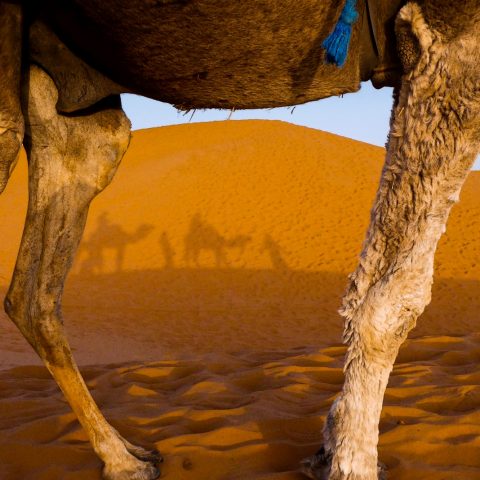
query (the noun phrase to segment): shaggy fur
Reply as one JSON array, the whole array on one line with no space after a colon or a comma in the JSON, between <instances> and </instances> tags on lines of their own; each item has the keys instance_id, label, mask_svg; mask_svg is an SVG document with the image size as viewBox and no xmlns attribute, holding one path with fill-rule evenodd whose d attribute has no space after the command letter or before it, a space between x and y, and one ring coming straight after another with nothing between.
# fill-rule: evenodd
<instances>
[{"instance_id":1,"label":"shaggy fur","mask_svg":"<svg viewBox=\"0 0 480 480\"><path fill-rule=\"evenodd\" d=\"M398 349L430 300L434 253L439 239L444 230L451 207L459 198L459 193L480 148L480 92L478 88L480 69L476 56L480 31L478 25L468 23L453 39L447 34L433 29L427 24L419 6L413 2L402 9L397 19L397 31L402 33L399 38L415 37L418 47L415 65L404 78L397 97L393 114L386 161L358 268L351 276L341 312L346 319L344 337L348 350L345 363L345 382L341 393L330 410L325 427L325 452L329 459L329 480L373 480L378 478L377 461L378 425L384 392ZM403 60L410 67L413 61L409 53ZM411 50L400 47L400 53Z\"/></svg>"},{"instance_id":2,"label":"shaggy fur","mask_svg":"<svg viewBox=\"0 0 480 480\"><path fill-rule=\"evenodd\" d=\"M432 30L438 31L447 42L464 33L465 29L474 28L475 24L480 20L479 8L480 4L479 0L464 0L460 1L454 0L421 0L418 2L422 9L425 20Z\"/></svg>"}]
</instances>

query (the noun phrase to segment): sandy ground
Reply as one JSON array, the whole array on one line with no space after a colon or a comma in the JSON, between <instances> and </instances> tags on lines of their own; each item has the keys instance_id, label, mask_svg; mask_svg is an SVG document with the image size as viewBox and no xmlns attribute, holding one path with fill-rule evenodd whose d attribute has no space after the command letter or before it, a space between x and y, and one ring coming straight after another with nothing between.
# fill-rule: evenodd
<instances>
[{"instance_id":1,"label":"sandy ground","mask_svg":"<svg viewBox=\"0 0 480 480\"><path fill-rule=\"evenodd\" d=\"M383 160L383 149L337 136L279 122L233 121L136 131L130 149L112 185L93 203L86 233L65 291L65 320L72 346L92 392L108 419L131 441L159 448L166 458L162 478L206 480L301 480L297 461L314 452L320 443L324 417L342 382L341 320L336 312L348 273L355 268ZM480 374L477 367L480 357L480 287L480 173L472 173L454 210L437 256L433 300L400 355L387 390L381 425L380 454L394 480L480 479ZM0 479L7 480L100 479L100 464L59 390L18 332L1 313L2 341L0 347ZM26 207L26 161L22 158L5 193L0 197L0 295L4 296L13 267Z\"/></svg>"}]
</instances>

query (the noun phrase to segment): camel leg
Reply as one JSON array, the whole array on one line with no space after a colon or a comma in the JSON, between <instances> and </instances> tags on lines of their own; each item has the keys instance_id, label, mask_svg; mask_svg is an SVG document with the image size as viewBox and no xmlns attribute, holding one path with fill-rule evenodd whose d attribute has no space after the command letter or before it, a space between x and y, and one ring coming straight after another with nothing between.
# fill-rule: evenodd
<instances>
[{"instance_id":1,"label":"camel leg","mask_svg":"<svg viewBox=\"0 0 480 480\"><path fill-rule=\"evenodd\" d=\"M23 140L24 128L20 102L21 53L22 14L20 5L0 3L0 84L0 194L4 190L14 166Z\"/></svg>"},{"instance_id":2,"label":"camel leg","mask_svg":"<svg viewBox=\"0 0 480 480\"><path fill-rule=\"evenodd\" d=\"M405 72L401 88L396 93L385 165L358 268L351 276L341 312L345 318L344 340L348 345L344 369L345 379L342 391L330 409L324 430L324 447L313 457L302 461L302 471L313 479L346 480L374 480L384 477L377 464L378 425L387 382L400 346L430 300L435 250L439 239L445 228L450 209L458 199L461 188L480 149L480 67L477 54L479 33L478 24L451 39L429 28L417 4L407 4L397 18L397 32Z\"/></svg>"},{"instance_id":3,"label":"camel leg","mask_svg":"<svg viewBox=\"0 0 480 480\"><path fill-rule=\"evenodd\" d=\"M157 453L146 451L127 442L109 425L94 402L77 368L64 332L61 314L61 300L65 277L70 266L83 231L90 202L110 182L129 143L130 125L121 108L119 98L112 97L94 112L85 112L77 116L61 116L55 110L57 92L51 79L38 66L30 69L28 97L24 104L26 123L25 144L29 161L29 203L25 228L12 282L5 303L6 312L40 356L57 382L88 435L95 451L104 463L104 478L112 480L152 480L160 476L156 464L160 459Z\"/></svg>"}]
</instances>

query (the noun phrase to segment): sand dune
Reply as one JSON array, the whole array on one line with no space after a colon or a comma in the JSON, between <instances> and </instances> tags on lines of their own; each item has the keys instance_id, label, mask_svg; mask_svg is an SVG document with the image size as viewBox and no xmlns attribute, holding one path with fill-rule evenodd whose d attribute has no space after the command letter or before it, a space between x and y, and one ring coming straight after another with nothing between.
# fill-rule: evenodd
<instances>
[{"instance_id":1,"label":"sand dune","mask_svg":"<svg viewBox=\"0 0 480 480\"><path fill-rule=\"evenodd\" d=\"M166 456L164 478L202 480L253 479L298 480L297 460L314 452L320 442L323 419L342 382L341 320L336 312L348 273L355 268L383 160L383 149L322 132L278 122L235 121L160 128L135 132L130 149L113 184L93 203L85 236L65 292L65 321L76 356L98 402L113 424L131 440L158 447ZM437 256L433 300L401 353L388 388L382 420L380 452L394 479L480 479L479 438L480 376L476 371L480 356L479 317L480 247L480 173L473 172L467 182L459 205L455 207ZM2 314L0 324L3 331L0 353L2 395L0 411L0 479L99 479L99 463L58 389L22 337ZM23 158L0 201L0 229L4 234L0 249L0 293L4 295L13 267L26 207L26 166Z\"/></svg>"}]
</instances>

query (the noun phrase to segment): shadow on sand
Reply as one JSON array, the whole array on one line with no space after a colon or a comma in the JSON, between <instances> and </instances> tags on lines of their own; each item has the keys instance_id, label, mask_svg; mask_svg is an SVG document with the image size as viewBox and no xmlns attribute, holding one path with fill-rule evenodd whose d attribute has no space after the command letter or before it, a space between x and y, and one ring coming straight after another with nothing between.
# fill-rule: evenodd
<instances>
[{"instance_id":1,"label":"shadow on sand","mask_svg":"<svg viewBox=\"0 0 480 480\"><path fill-rule=\"evenodd\" d=\"M132 248L155 231L151 225L142 225L130 233L104 216L99 217L97 227L84 243L81 267L68 278L64 300L66 323L79 363L98 365L82 369L96 397L115 426L134 442L156 443L168 457L165 473L174 477L187 465L195 471L219 456L217 450L201 438L215 439L227 428L234 432L232 444L225 448L225 472L221 478L233 478L237 468L230 458L248 460L253 450L263 463L264 472L284 472L283 479L302 480L296 469L300 458L312 454L320 443L323 418L342 383L342 360L344 347L339 347L343 322L337 312L347 280L346 273L293 270L288 264L285 250L269 233L255 240L245 235L227 236L196 214L191 220L190 227L177 252L166 230L154 236L164 268L136 271L123 270L126 247ZM44 439L38 432L58 432L48 440L50 451L28 446L26 454L41 466L46 454L55 459L51 477L66 478L63 470L81 473L82 478L100 479L100 466L53 381L44 367L17 367L0 375L6 404L0 423L11 429L12 417L26 427L7 437L11 439L0 447L3 465L14 464L0 475L8 480L25 477L29 469L17 458L26 437ZM480 296L472 294L479 291L480 282L445 279L434 280L433 300L410 337L460 335L480 330ZM261 269L233 267L229 257L241 257L247 248L255 248L268 258L271 267ZM439 354L429 342L400 354L404 361L415 362ZM477 359L478 349L471 352L454 352L453 376L459 357ZM18 331L13 335L7 331L6 342L22 353ZM107 249L114 251L114 272L105 273ZM399 426L388 415L382 425L382 432ZM393 455L384 459L392 469L398 462ZM75 443L63 436L66 430L74 432ZM179 453L181 442L189 445L188 452ZM253 434L244 441L242 434L253 429ZM177 414L180 405L187 413ZM191 447L192 438L199 443ZM203 420L207 412L211 420Z\"/></svg>"},{"instance_id":2,"label":"shadow on sand","mask_svg":"<svg viewBox=\"0 0 480 480\"><path fill-rule=\"evenodd\" d=\"M122 330L118 335L128 335L141 345L155 343L158 352L156 358L146 358L152 360L162 358L161 351L176 357L214 351L229 352L247 350L282 349L303 346L323 347L340 343L343 321L337 312L347 280L346 275L327 272L315 272L217 268L174 268L168 269L125 272L103 275L73 275L68 280L65 299L66 312L74 310L75 325L80 329L83 322L94 324L107 322L113 332L120 313ZM462 335L480 330L480 297L471 295L473 291L480 291L480 282L437 279L434 285L432 303L418 320L416 329L409 336L415 338L426 335ZM124 332L125 325L129 325L131 332Z\"/></svg>"},{"instance_id":3,"label":"shadow on sand","mask_svg":"<svg viewBox=\"0 0 480 480\"><path fill-rule=\"evenodd\" d=\"M107 213L103 212L97 219L96 229L88 238L83 240L77 253L85 255L80 267L81 272L85 274L100 274L104 272L105 264L105 250L113 250L115 258L115 271L120 272L123 268L125 253L127 246L135 244L147 237L154 230L154 226L147 224L139 225L134 232L127 232L121 225L111 222Z\"/></svg>"},{"instance_id":4,"label":"shadow on sand","mask_svg":"<svg viewBox=\"0 0 480 480\"><path fill-rule=\"evenodd\" d=\"M155 343L157 357L144 360L157 360L165 354L178 356L216 351L227 352L249 350L282 349L303 346L321 347L340 342L343 322L337 312L348 277L342 273L295 270L289 267L285 250L269 233L254 237L240 233L226 235L199 212L192 216L182 240L172 242L169 233L165 230L157 234L153 225L143 224L130 233L121 225L113 223L104 211L97 219L96 228L81 244L79 266L68 279L64 304L66 313L74 310L75 325L90 324L94 330L99 323L107 322L113 331L120 311L122 330L118 335L127 335L137 342L139 358L145 353L140 345ZM459 335L480 329L480 297L471 293L478 290L479 282L435 278L432 303L419 320L411 338L426 335ZM155 264L164 268L137 271L123 270L126 247L137 250L147 248L140 242L153 235L158 239L153 244L149 239L148 255L156 255ZM257 269L239 266L248 264L247 253L258 252L272 268ZM113 269L103 268L113 251Z\"/></svg>"}]
</instances>

